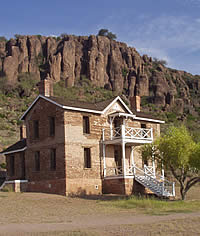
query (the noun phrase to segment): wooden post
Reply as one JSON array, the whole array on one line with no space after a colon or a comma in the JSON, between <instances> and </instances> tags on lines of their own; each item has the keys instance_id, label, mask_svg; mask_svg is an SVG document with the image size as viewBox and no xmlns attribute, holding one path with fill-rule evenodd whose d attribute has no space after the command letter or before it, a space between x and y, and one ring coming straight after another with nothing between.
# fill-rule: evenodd
<instances>
[{"instance_id":1,"label":"wooden post","mask_svg":"<svg viewBox=\"0 0 200 236\"><path fill-rule=\"evenodd\" d=\"M173 184L172 189L173 187L172 192L174 193L172 193L175 198L175 182L173 182Z\"/></svg>"},{"instance_id":2,"label":"wooden post","mask_svg":"<svg viewBox=\"0 0 200 236\"><path fill-rule=\"evenodd\" d=\"M153 173L154 178L156 176L155 171L155 162L154 151L154 147L152 147L152 159Z\"/></svg>"},{"instance_id":3,"label":"wooden post","mask_svg":"<svg viewBox=\"0 0 200 236\"><path fill-rule=\"evenodd\" d=\"M106 177L106 164L105 151L105 145L103 142L103 159L104 173L104 177Z\"/></svg>"},{"instance_id":4,"label":"wooden post","mask_svg":"<svg viewBox=\"0 0 200 236\"><path fill-rule=\"evenodd\" d=\"M110 135L111 141L113 138L113 131L112 124L113 120L110 116Z\"/></svg>"},{"instance_id":5,"label":"wooden post","mask_svg":"<svg viewBox=\"0 0 200 236\"><path fill-rule=\"evenodd\" d=\"M123 140L125 137L125 125L121 125L121 134Z\"/></svg>"},{"instance_id":6,"label":"wooden post","mask_svg":"<svg viewBox=\"0 0 200 236\"><path fill-rule=\"evenodd\" d=\"M122 169L123 167L123 175L125 178L126 174L126 168L125 155L125 143L122 139L122 152L123 164Z\"/></svg>"},{"instance_id":7,"label":"wooden post","mask_svg":"<svg viewBox=\"0 0 200 236\"><path fill-rule=\"evenodd\" d=\"M134 155L134 148L135 147L131 146L131 161L132 165L133 175L135 175L135 168Z\"/></svg>"}]
</instances>

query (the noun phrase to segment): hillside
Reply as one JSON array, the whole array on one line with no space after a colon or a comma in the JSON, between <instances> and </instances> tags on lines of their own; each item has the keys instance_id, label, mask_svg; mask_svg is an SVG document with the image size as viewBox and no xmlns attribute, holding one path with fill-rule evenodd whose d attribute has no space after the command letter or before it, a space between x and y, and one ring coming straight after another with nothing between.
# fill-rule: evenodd
<instances>
[{"instance_id":1,"label":"hillside","mask_svg":"<svg viewBox=\"0 0 200 236\"><path fill-rule=\"evenodd\" d=\"M166 67L163 61L153 59L146 55L140 56L136 49L129 47L124 43L114 41L102 36L78 36L66 35L61 38L46 37L38 35L36 36L18 36L14 39L7 41L1 38L0 47L0 148L4 148L18 138L18 127L19 123L18 119L37 94L37 90L36 85L39 80L45 78L48 72L50 76L55 83L54 89L56 94L62 94L62 96L92 101L102 100L117 95L123 94L126 101L131 97L135 95L140 95L142 99L142 107L143 111L149 112L158 117L172 123L184 122L194 134L195 139L200 140L200 123L199 119L200 111L200 76L196 75L195 76L183 71L174 70Z\"/></svg>"}]
</instances>

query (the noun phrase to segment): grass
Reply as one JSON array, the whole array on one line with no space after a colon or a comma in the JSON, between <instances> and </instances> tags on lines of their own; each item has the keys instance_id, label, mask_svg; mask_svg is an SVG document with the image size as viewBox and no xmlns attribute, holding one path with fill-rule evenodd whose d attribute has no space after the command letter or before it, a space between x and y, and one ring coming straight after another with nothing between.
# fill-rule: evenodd
<instances>
[{"instance_id":1,"label":"grass","mask_svg":"<svg viewBox=\"0 0 200 236\"><path fill-rule=\"evenodd\" d=\"M138 198L134 197L126 199L110 200L98 200L74 198L70 198L62 196L50 194L32 193L22 193L0 192L1 205L0 218L0 227L4 225L8 225L8 227L16 227L15 224L26 227L30 224L35 224L36 229L30 232L25 231L18 233L14 231L9 233L0 232L0 236L49 236L97 236L101 235L108 236L116 236L127 235L125 236L156 235L165 236L172 235L176 236L183 235L200 235L200 219L199 214L200 210L199 185L192 190L192 192L189 197L195 196L196 200L176 201L169 201L154 199ZM188 213L192 211L196 213L187 216L183 214L177 215L173 213ZM130 221L126 223L128 219L133 216L135 222ZM73 228L73 222L80 222L80 226L75 224ZM45 223L51 228L45 227ZM126 220L122 222L124 216ZM94 222L90 225L90 221ZM115 219L114 224L112 219ZM84 221L87 225L83 224Z\"/></svg>"},{"instance_id":2,"label":"grass","mask_svg":"<svg viewBox=\"0 0 200 236\"><path fill-rule=\"evenodd\" d=\"M173 213L185 213L189 212L200 211L200 201L198 200L183 201L179 200L172 201L166 200L161 200L153 198L135 197L131 197L127 199L115 200L108 202L102 203L105 204L109 204L109 208L111 206L116 208L127 209L133 209L139 212L147 214L158 215L163 215Z\"/></svg>"}]
</instances>

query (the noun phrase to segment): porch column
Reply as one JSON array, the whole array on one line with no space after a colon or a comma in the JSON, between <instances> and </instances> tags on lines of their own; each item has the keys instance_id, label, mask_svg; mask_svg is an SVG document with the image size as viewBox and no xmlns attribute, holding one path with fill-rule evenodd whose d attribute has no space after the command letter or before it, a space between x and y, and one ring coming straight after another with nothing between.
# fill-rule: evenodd
<instances>
[{"instance_id":1,"label":"porch column","mask_svg":"<svg viewBox=\"0 0 200 236\"><path fill-rule=\"evenodd\" d=\"M125 178L126 174L126 168L125 155L125 143L122 139L122 157L123 161L122 159L123 163L122 162L123 166L122 164L123 175Z\"/></svg>"},{"instance_id":2,"label":"porch column","mask_svg":"<svg viewBox=\"0 0 200 236\"><path fill-rule=\"evenodd\" d=\"M103 174L105 178L106 176L106 164L105 151L105 147L106 147L104 143L103 144L103 151L102 149L103 153L103 163L104 171Z\"/></svg>"},{"instance_id":3,"label":"porch column","mask_svg":"<svg viewBox=\"0 0 200 236\"><path fill-rule=\"evenodd\" d=\"M111 118L110 116L110 138L112 141L113 137L113 130L112 126L113 120L115 118Z\"/></svg>"},{"instance_id":4,"label":"porch column","mask_svg":"<svg viewBox=\"0 0 200 236\"><path fill-rule=\"evenodd\" d=\"M153 174L154 178L156 176L155 171L155 162L154 151L154 147L152 147L152 160Z\"/></svg>"},{"instance_id":5,"label":"porch column","mask_svg":"<svg viewBox=\"0 0 200 236\"><path fill-rule=\"evenodd\" d=\"M134 155L134 148L135 147L131 146L131 161L133 173L134 176L135 174L135 168Z\"/></svg>"}]
</instances>

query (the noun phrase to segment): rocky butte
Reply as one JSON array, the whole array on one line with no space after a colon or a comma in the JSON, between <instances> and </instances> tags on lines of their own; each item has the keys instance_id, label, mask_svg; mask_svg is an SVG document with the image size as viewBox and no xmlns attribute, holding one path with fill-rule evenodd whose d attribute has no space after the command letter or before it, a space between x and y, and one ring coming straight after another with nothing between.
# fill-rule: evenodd
<instances>
[{"instance_id":1,"label":"rocky butte","mask_svg":"<svg viewBox=\"0 0 200 236\"><path fill-rule=\"evenodd\" d=\"M111 40L103 36L80 36L66 35L62 38L46 37L38 35L36 36L22 36L18 35L16 39L12 39L0 42L0 71L1 75L0 80L7 78L8 83L12 84L16 83L20 74L25 73L34 73L38 80L44 78L48 73L52 80L56 82L64 80L67 87L71 87L75 85L75 81L83 75L87 77L93 85L114 91L118 94L125 94L127 98L137 95L141 95L143 109L150 109L149 104L154 104L159 107L164 111L170 111L175 110L177 114L186 114L199 115L200 91L200 76L194 76L186 72L167 68L160 60L154 60L146 55L140 56L136 49L128 46L124 43Z\"/></svg>"}]
</instances>

